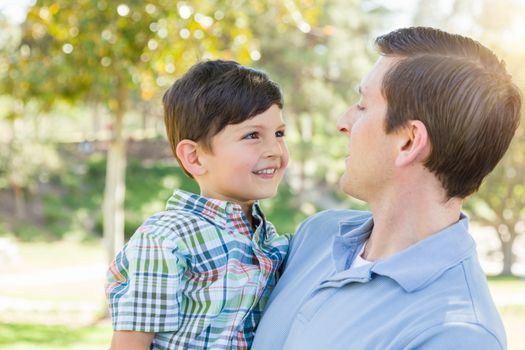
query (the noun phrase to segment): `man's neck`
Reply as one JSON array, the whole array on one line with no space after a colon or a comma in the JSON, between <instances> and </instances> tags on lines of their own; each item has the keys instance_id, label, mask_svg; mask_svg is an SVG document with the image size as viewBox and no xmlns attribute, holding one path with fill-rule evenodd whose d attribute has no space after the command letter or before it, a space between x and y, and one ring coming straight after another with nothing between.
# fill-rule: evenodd
<instances>
[{"instance_id":1,"label":"man's neck","mask_svg":"<svg viewBox=\"0 0 525 350\"><path fill-rule=\"evenodd\" d=\"M370 203L374 221L372 232L362 257L371 261L383 259L399 252L459 221L462 199L454 198L444 202L441 196L437 196L429 191L415 191L409 194L385 196L381 202Z\"/></svg>"}]
</instances>

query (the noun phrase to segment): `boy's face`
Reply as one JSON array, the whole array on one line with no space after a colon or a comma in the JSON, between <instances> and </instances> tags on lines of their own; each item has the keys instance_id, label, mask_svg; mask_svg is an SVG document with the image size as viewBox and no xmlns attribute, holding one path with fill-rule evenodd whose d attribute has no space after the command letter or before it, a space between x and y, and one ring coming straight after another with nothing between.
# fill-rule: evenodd
<instances>
[{"instance_id":1,"label":"boy's face","mask_svg":"<svg viewBox=\"0 0 525 350\"><path fill-rule=\"evenodd\" d=\"M197 179L203 196L235 202L241 204L250 204L255 200L267 198L274 195L281 180L288 162L288 152L284 138L285 126L280 108L276 105L272 105L268 110L252 118L238 124L227 125L224 129L212 138L212 150L207 152L201 152L199 159L202 165L206 169L206 173Z\"/></svg>"}]
</instances>

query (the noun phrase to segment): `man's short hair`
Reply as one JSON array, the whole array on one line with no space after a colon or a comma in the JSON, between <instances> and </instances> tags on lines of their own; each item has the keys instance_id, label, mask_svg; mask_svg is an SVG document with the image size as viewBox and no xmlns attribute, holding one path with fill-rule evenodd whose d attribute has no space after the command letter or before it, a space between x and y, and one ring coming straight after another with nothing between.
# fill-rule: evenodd
<instances>
[{"instance_id":1,"label":"man's short hair","mask_svg":"<svg viewBox=\"0 0 525 350\"><path fill-rule=\"evenodd\" d=\"M397 30L377 38L375 43L382 55L402 58L385 75L382 85L382 91L387 103L386 133L390 133L406 125L408 120L419 120L424 123L428 131L432 149L425 165L441 182L449 198L456 197L463 198L477 191L485 176L490 173L505 153L518 126L522 99L519 90L513 83L504 65L492 51L472 39L431 28L415 27Z\"/></svg>"},{"instance_id":2,"label":"man's short hair","mask_svg":"<svg viewBox=\"0 0 525 350\"><path fill-rule=\"evenodd\" d=\"M198 63L193 66L169 88L163 96L164 118L167 135L174 155L181 166L184 169L176 154L177 144L185 138L199 143L206 149L212 152L211 145L212 137L217 134L228 125L240 123L262 113L275 104L282 109L283 101L281 92L277 84L271 80L264 72L243 66L234 61L210 60Z\"/></svg>"}]
</instances>

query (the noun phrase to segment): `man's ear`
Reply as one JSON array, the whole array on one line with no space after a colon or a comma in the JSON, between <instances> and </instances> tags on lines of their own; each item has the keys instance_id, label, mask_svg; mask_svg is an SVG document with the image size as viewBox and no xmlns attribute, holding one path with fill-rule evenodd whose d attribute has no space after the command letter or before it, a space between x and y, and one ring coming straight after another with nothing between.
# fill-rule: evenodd
<instances>
[{"instance_id":1,"label":"man's ear","mask_svg":"<svg viewBox=\"0 0 525 350\"><path fill-rule=\"evenodd\" d=\"M176 152L177 156L181 162L185 170L191 174L194 177L200 176L205 174L206 170L201 163L199 159L199 145L195 142L191 140L185 139L177 143Z\"/></svg>"},{"instance_id":2,"label":"man's ear","mask_svg":"<svg viewBox=\"0 0 525 350\"><path fill-rule=\"evenodd\" d=\"M426 126L420 120L410 120L407 126L403 127L399 130L400 142L400 149L395 162L396 166L401 167L409 165L417 161L423 162L430 154L431 146L429 136Z\"/></svg>"}]
</instances>

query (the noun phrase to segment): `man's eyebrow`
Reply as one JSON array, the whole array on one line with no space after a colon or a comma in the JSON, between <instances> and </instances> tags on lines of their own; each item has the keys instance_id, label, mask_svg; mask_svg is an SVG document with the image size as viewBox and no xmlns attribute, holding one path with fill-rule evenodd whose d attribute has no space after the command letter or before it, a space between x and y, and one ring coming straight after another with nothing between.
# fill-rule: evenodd
<instances>
[{"instance_id":1,"label":"man's eyebrow","mask_svg":"<svg viewBox=\"0 0 525 350\"><path fill-rule=\"evenodd\" d=\"M356 91L359 95L363 95L363 90L361 85L359 85L361 84L357 85L355 89Z\"/></svg>"}]
</instances>

